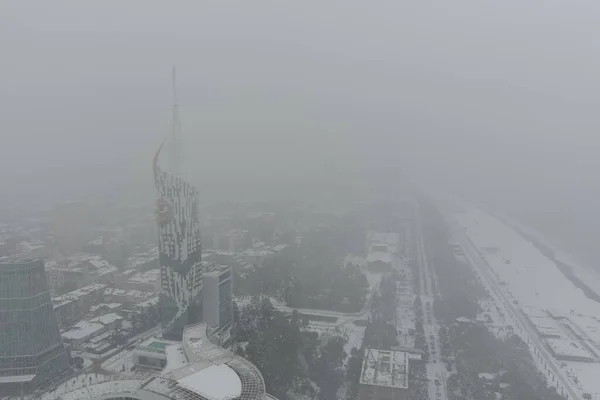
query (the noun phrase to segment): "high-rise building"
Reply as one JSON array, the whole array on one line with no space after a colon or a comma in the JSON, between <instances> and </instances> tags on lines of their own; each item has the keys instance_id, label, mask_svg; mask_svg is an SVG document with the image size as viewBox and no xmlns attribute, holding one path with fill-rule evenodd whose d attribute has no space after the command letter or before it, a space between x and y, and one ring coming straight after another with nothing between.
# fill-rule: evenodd
<instances>
[{"instance_id":1,"label":"high-rise building","mask_svg":"<svg viewBox=\"0 0 600 400\"><path fill-rule=\"evenodd\" d=\"M203 263L203 317L207 325L214 329L220 330L229 327L233 321L233 284L231 267L227 266L213 264Z\"/></svg>"},{"instance_id":2,"label":"high-rise building","mask_svg":"<svg viewBox=\"0 0 600 400\"><path fill-rule=\"evenodd\" d=\"M44 384L59 376L69 368L68 357L64 348L46 279L43 261L20 261L0 263L0 393L18 392L23 389L28 390Z\"/></svg>"},{"instance_id":3,"label":"high-rise building","mask_svg":"<svg viewBox=\"0 0 600 400\"><path fill-rule=\"evenodd\" d=\"M163 336L168 339L181 340L184 326L200 321L202 310L200 296L202 288L200 225L198 218L198 196L196 188L179 177L164 171L158 166L160 148L154 158L154 178L159 198L157 204L157 209L159 260L161 275L160 306L163 332Z\"/></svg>"}]
</instances>

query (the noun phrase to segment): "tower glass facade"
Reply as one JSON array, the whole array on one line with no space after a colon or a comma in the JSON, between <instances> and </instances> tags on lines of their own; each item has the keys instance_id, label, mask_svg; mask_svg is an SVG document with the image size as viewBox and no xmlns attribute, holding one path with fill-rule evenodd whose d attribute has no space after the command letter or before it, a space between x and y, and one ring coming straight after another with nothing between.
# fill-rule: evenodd
<instances>
[{"instance_id":1,"label":"tower glass facade","mask_svg":"<svg viewBox=\"0 0 600 400\"><path fill-rule=\"evenodd\" d=\"M65 351L47 284L43 260L9 263L0 263L0 376L4 385L13 386L24 384L28 387L34 387L51 381L69 368L68 356Z\"/></svg>"},{"instance_id":2,"label":"tower glass facade","mask_svg":"<svg viewBox=\"0 0 600 400\"><path fill-rule=\"evenodd\" d=\"M161 273L160 310L164 338L181 341L184 326L201 321L202 316L201 298L202 282L200 233L198 215L198 193L195 187L179 177L164 171L158 165L159 150L154 159L154 178L158 194L157 209L159 260Z\"/></svg>"}]
</instances>

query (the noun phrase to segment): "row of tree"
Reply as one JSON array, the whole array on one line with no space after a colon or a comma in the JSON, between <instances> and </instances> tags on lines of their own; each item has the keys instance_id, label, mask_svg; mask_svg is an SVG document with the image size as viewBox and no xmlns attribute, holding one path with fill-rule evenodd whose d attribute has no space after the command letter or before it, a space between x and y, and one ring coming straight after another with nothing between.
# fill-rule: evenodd
<instances>
[{"instance_id":1,"label":"row of tree","mask_svg":"<svg viewBox=\"0 0 600 400\"><path fill-rule=\"evenodd\" d=\"M240 295L255 295L266 294L283 300L289 307L336 310L343 312L359 312L364 305L368 291L368 281L358 265L344 265L342 252L346 247L338 243L340 233L331 228L320 228L305 232L300 247L290 246L277 256L267 258L262 264L256 266L242 279L237 279L236 292Z\"/></svg>"},{"instance_id":2,"label":"row of tree","mask_svg":"<svg viewBox=\"0 0 600 400\"><path fill-rule=\"evenodd\" d=\"M305 330L305 324L296 310L290 317L276 310L267 297L254 297L251 302L235 312L235 320L232 332L232 338L237 347L237 353L254 363L263 374L268 392L279 398L287 398L288 394L293 393L330 400L335 399L337 391L344 380L344 362L346 355L344 348L347 339L342 334L329 337L319 337L318 333Z\"/></svg>"}]
</instances>

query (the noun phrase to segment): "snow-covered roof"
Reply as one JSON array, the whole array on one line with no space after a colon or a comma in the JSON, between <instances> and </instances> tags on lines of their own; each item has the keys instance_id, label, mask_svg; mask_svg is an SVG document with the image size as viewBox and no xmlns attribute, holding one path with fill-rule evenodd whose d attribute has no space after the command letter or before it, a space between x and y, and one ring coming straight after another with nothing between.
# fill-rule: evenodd
<instances>
[{"instance_id":1,"label":"snow-covered roof","mask_svg":"<svg viewBox=\"0 0 600 400\"><path fill-rule=\"evenodd\" d=\"M54 298L52 300L55 308L65 304L67 304L77 300L82 297L107 287L109 285L101 284L92 284Z\"/></svg>"},{"instance_id":2,"label":"snow-covered roof","mask_svg":"<svg viewBox=\"0 0 600 400\"><path fill-rule=\"evenodd\" d=\"M119 315L114 313L110 313L88 320L93 323L99 323L104 325L108 325L115 322L123 319L124 318Z\"/></svg>"},{"instance_id":3,"label":"snow-covered roof","mask_svg":"<svg viewBox=\"0 0 600 400\"><path fill-rule=\"evenodd\" d=\"M382 386L407 389L408 387L408 381L409 357L408 353L400 351L372 349L366 349L359 383L366 385Z\"/></svg>"},{"instance_id":4,"label":"snow-covered roof","mask_svg":"<svg viewBox=\"0 0 600 400\"><path fill-rule=\"evenodd\" d=\"M112 376L102 376L102 380L98 380L92 375L76 378L76 384L51 392L47 392L37 396L32 400L88 400L102 398L115 398L120 397L159 400L223 400L233 398L241 400L277 400L265 393L264 379L256 367L245 359L211 342L205 323L187 327L184 331L183 343L172 342L165 349L168 356L167 367L173 361L173 369L167 368L159 375L139 371L133 374L119 374ZM148 341L160 341L151 337Z\"/></svg>"},{"instance_id":5,"label":"snow-covered roof","mask_svg":"<svg viewBox=\"0 0 600 400\"><path fill-rule=\"evenodd\" d=\"M160 269L152 269L145 272L139 272L131 276L129 279L130 282L145 283L155 283L159 281L160 277Z\"/></svg>"},{"instance_id":6,"label":"snow-covered roof","mask_svg":"<svg viewBox=\"0 0 600 400\"><path fill-rule=\"evenodd\" d=\"M169 372L180 368L188 364L188 360L185 354L182 343L168 345L165 349L165 352L167 363L165 367L161 373L165 374Z\"/></svg>"},{"instance_id":7,"label":"snow-covered roof","mask_svg":"<svg viewBox=\"0 0 600 400\"><path fill-rule=\"evenodd\" d=\"M380 262L387 263L391 263L392 259L391 255L389 253L385 252L369 252L367 258L367 262L370 263L378 261Z\"/></svg>"},{"instance_id":8,"label":"snow-covered roof","mask_svg":"<svg viewBox=\"0 0 600 400\"><path fill-rule=\"evenodd\" d=\"M83 321L79 321L75 326L68 331L63 333L62 336L63 338L71 340L76 340L83 339L105 328L105 326L99 323L95 322Z\"/></svg>"},{"instance_id":9,"label":"snow-covered roof","mask_svg":"<svg viewBox=\"0 0 600 400\"><path fill-rule=\"evenodd\" d=\"M210 399L221 400L229 399L237 397L241 395L242 386L240 378L232 368L226 365L222 364L208 367L200 370L183 378L178 380L179 384L183 387L194 391L201 394Z\"/></svg>"}]
</instances>

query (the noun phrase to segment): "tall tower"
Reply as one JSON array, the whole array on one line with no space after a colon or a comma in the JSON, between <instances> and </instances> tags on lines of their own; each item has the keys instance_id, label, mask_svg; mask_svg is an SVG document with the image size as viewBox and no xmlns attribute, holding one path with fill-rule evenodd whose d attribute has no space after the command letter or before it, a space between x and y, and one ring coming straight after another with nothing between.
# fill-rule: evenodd
<instances>
[{"instance_id":1,"label":"tall tower","mask_svg":"<svg viewBox=\"0 0 600 400\"><path fill-rule=\"evenodd\" d=\"M198 192L196 188L181 177L182 156L181 139L175 87L175 70L173 70L174 105L173 110L173 131L169 143L169 167L176 171L164 171L159 165L159 159L162 146L158 149L153 162L154 179L158 194L157 209L159 260L161 276L160 304L163 335L167 339L181 340L184 326L201 321L202 315L201 293L202 285L200 227L198 216Z\"/></svg>"},{"instance_id":2,"label":"tall tower","mask_svg":"<svg viewBox=\"0 0 600 400\"><path fill-rule=\"evenodd\" d=\"M59 376L69 368L68 358L64 348L47 283L43 260L0 263L0 378L0 393L18 392L22 389L28 390L48 382Z\"/></svg>"}]
</instances>

